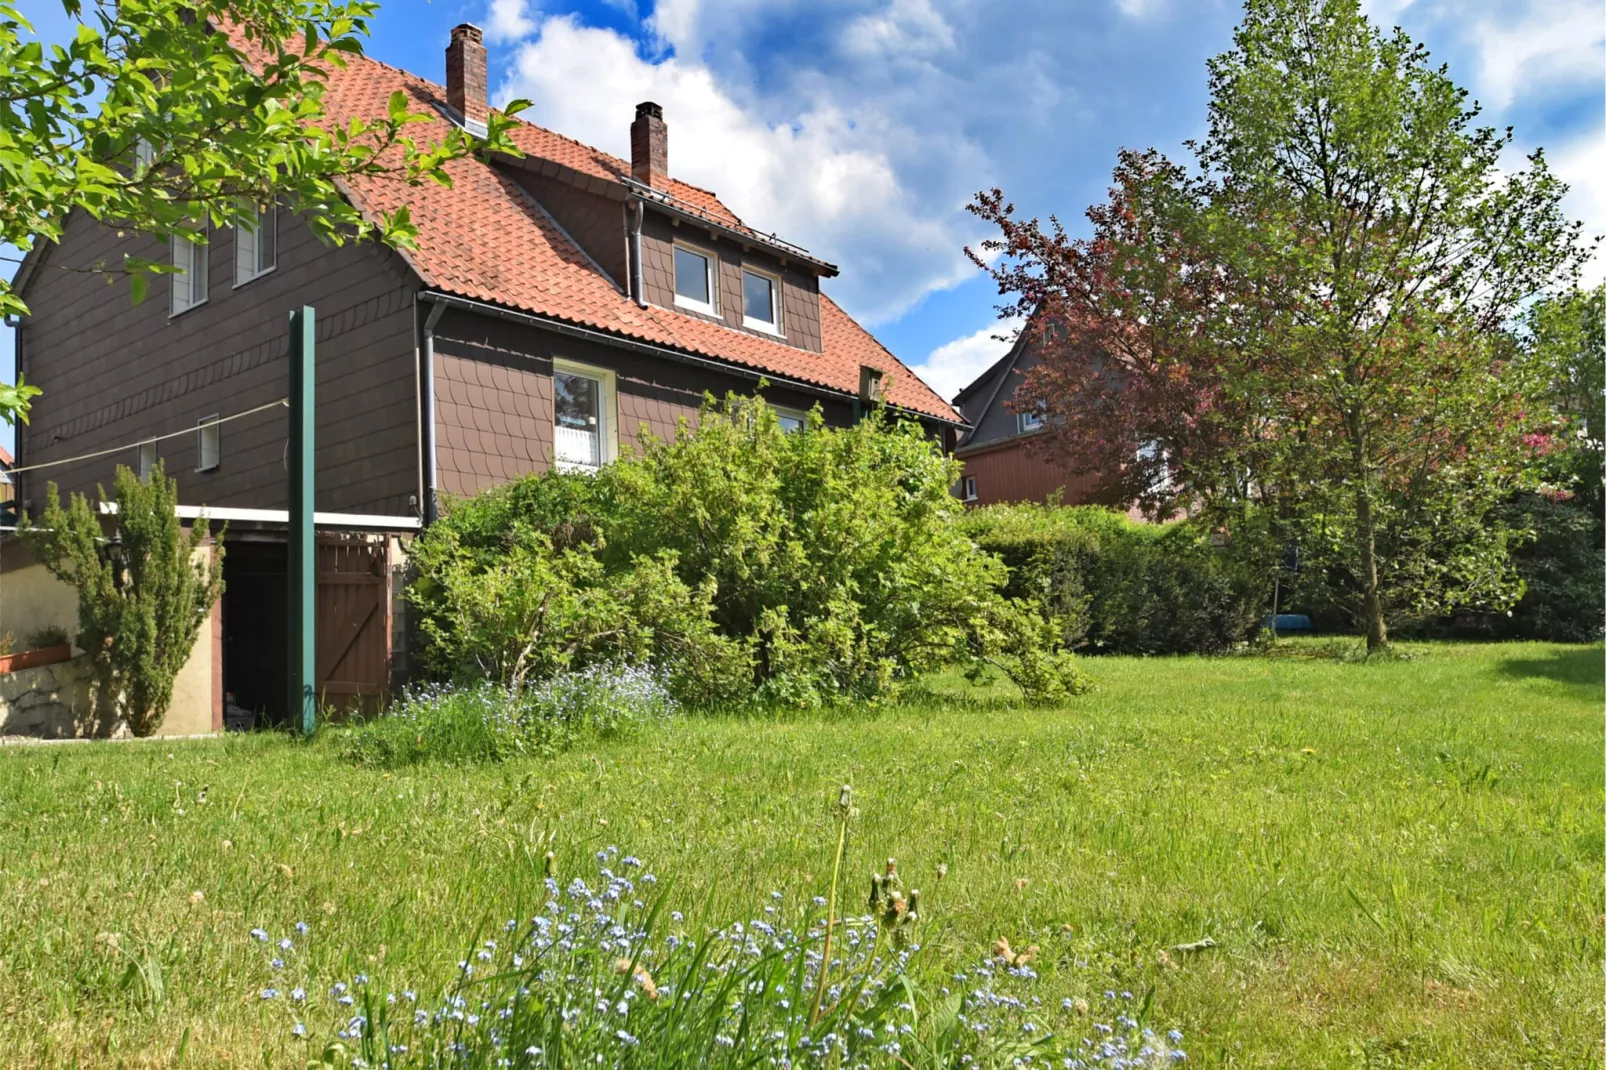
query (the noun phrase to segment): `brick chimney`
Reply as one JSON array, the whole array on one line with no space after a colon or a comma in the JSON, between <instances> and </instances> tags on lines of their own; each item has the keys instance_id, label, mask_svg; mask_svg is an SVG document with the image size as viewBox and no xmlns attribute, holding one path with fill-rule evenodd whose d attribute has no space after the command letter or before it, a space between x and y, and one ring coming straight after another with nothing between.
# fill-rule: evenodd
<instances>
[{"instance_id":1,"label":"brick chimney","mask_svg":"<svg viewBox=\"0 0 1606 1070\"><path fill-rule=\"evenodd\" d=\"M637 181L655 188L665 188L668 179L667 160L667 129L661 106L650 101L637 104L635 118L631 126L631 176Z\"/></svg>"},{"instance_id":2,"label":"brick chimney","mask_svg":"<svg viewBox=\"0 0 1606 1070\"><path fill-rule=\"evenodd\" d=\"M446 52L446 75L447 103L467 121L483 125L488 118L487 91L487 55L480 27L465 23L453 28Z\"/></svg>"}]
</instances>

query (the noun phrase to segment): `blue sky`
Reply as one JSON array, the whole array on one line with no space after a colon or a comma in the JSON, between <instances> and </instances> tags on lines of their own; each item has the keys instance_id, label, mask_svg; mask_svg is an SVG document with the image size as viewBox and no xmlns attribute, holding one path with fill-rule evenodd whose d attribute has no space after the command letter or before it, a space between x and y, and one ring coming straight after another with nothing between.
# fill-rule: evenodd
<instances>
[{"instance_id":1,"label":"blue sky","mask_svg":"<svg viewBox=\"0 0 1606 1070\"><path fill-rule=\"evenodd\" d=\"M987 234L962 208L976 190L999 184L1026 213L1056 214L1077 231L1087 204L1102 199L1118 147L1153 147L1181 156L1181 142L1203 130L1206 58L1226 48L1240 7L1222 0L661 0L386 0L367 50L377 58L440 82L449 27L470 20L488 31L492 96L532 98L531 120L625 157L634 103L653 98L666 109L673 175L713 189L751 224L805 246L843 268L827 290L947 396L1000 353L994 292L961 251ZM1606 233L1606 13L1598 0L1370 0L1370 14L1421 39L1484 106L1490 123L1515 126L1520 149L1544 145L1556 169L1574 186L1567 206L1591 233ZM0 374L9 367L9 331L0 340Z\"/></svg>"}]
</instances>

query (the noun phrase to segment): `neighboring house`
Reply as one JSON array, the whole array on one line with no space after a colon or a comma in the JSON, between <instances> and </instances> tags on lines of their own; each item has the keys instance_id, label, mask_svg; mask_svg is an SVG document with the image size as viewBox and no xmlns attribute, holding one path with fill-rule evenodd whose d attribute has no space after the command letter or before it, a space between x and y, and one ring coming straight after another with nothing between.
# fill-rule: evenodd
<instances>
[{"instance_id":1,"label":"neighboring house","mask_svg":"<svg viewBox=\"0 0 1606 1070\"><path fill-rule=\"evenodd\" d=\"M91 495L120 462L146 472L160 459L178 483L182 513L229 520L217 703L226 689L244 707L283 712L285 604L286 411L271 404L287 394L287 312L306 303L317 308L316 508L321 512L319 684L330 696L379 696L406 669L394 594L406 536L431 519L439 497L467 495L552 466L590 471L638 444L641 428L668 438L708 393L752 393L767 379L766 397L796 426L816 403L833 426L852 422L870 397L923 422L950 449L963 425L960 416L819 289L838 268L739 219L710 192L669 177L668 127L657 104L637 106L627 162L526 122L512 134L527 156L451 164L452 189L376 178L349 182L349 197L371 213L410 205L418 246L398 252L371 244L324 247L288 209L263 212L256 230L216 232L208 244L165 247L74 214L59 245L39 244L19 272L16 288L32 310L19 329L18 368L43 391L17 441L21 465L40 465L123 446L119 452L23 473L18 495L25 510L42 508L46 480ZM455 27L447 51L445 88L365 57L331 73L324 103L333 118L381 116L393 91L439 119L409 128L415 138L439 137L451 122L481 129L487 116L485 50L477 27ZM158 277L142 305L80 268L127 255L173 258L183 273Z\"/></svg>"},{"instance_id":2,"label":"neighboring house","mask_svg":"<svg viewBox=\"0 0 1606 1070\"><path fill-rule=\"evenodd\" d=\"M956 395L954 403L971 429L962 436L954 455L965 465L956 492L968 504L977 505L1044 500L1059 492L1063 504L1105 503L1098 499L1095 477L1074 475L1045 455L1037 442L1045 429L1044 419L1035 413L1014 411L1014 397L1027 372L1036 364L1037 341L1024 329L1008 352Z\"/></svg>"},{"instance_id":3,"label":"neighboring house","mask_svg":"<svg viewBox=\"0 0 1606 1070\"><path fill-rule=\"evenodd\" d=\"M15 477L12 471L17 465L10 451L0 445L0 528L14 527L18 521Z\"/></svg>"}]
</instances>

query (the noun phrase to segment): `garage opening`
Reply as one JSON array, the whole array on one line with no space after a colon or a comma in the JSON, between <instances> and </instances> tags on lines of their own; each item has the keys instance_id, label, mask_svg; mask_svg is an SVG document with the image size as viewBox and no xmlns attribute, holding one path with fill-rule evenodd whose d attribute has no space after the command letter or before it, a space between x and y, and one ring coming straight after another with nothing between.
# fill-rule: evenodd
<instances>
[{"instance_id":1,"label":"garage opening","mask_svg":"<svg viewBox=\"0 0 1606 1070\"><path fill-rule=\"evenodd\" d=\"M317 639L315 666L320 708L332 713L380 713L389 692L391 664L391 617L388 549L384 536L323 532L317 538ZM222 600L224 723L231 730L274 728L288 725L288 548L284 539L269 532L228 537L224 566L225 591Z\"/></svg>"},{"instance_id":2,"label":"garage opening","mask_svg":"<svg viewBox=\"0 0 1606 1070\"><path fill-rule=\"evenodd\" d=\"M288 651L288 554L286 542L259 538L228 538L223 566L225 589L222 599L224 727L234 730L277 727L287 724Z\"/></svg>"}]
</instances>

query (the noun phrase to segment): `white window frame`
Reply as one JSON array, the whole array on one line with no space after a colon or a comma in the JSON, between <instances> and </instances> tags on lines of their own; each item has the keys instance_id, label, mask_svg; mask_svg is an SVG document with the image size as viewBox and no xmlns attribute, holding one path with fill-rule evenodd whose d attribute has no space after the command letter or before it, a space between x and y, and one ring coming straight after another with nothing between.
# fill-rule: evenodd
<instances>
[{"instance_id":1,"label":"white window frame","mask_svg":"<svg viewBox=\"0 0 1606 1070\"><path fill-rule=\"evenodd\" d=\"M780 277L774 273L744 264L741 268L743 274L742 285L742 299L743 327L778 336L784 336L782 317L782 289ZM746 315L746 282L745 277L748 273L769 281L771 285L771 309L773 323L751 318Z\"/></svg>"},{"instance_id":2,"label":"white window frame","mask_svg":"<svg viewBox=\"0 0 1606 1070\"><path fill-rule=\"evenodd\" d=\"M270 201L265 210L258 208L256 214L257 223L254 229L236 225L236 251L234 289L276 270L278 242L277 221L277 205ZM259 236L263 232L264 222L273 229L273 261L264 267L261 263Z\"/></svg>"},{"instance_id":3,"label":"white window frame","mask_svg":"<svg viewBox=\"0 0 1606 1070\"><path fill-rule=\"evenodd\" d=\"M972 502L978 500L976 475L964 475L961 479L961 500L967 502Z\"/></svg>"},{"instance_id":4,"label":"white window frame","mask_svg":"<svg viewBox=\"0 0 1606 1070\"><path fill-rule=\"evenodd\" d=\"M1169 465L1158 440L1147 440L1140 444L1135 454L1135 460L1139 463L1150 460L1158 460L1160 470L1150 490L1154 487L1165 488L1170 486L1171 480Z\"/></svg>"},{"instance_id":5,"label":"white window frame","mask_svg":"<svg viewBox=\"0 0 1606 1070\"><path fill-rule=\"evenodd\" d=\"M808 414L801 410L778 406L771 406L778 418L790 418L799 421L799 427L797 433L805 432L808 427Z\"/></svg>"},{"instance_id":6,"label":"white window frame","mask_svg":"<svg viewBox=\"0 0 1606 1070\"><path fill-rule=\"evenodd\" d=\"M1039 430L1044 426L1045 418L1040 412L1022 412L1017 414L1018 433L1025 434Z\"/></svg>"},{"instance_id":7,"label":"white window frame","mask_svg":"<svg viewBox=\"0 0 1606 1070\"><path fill-rule=\"evenodd\" d=\"M562 359L553 359L553 375L566 374L579 376L601 382L602 392L599 408L599 468L612 462L618 458L616 376L612 370ZM558 460L554 443L553 468L561 472L593 473L598 470L588 465ZM552 419L554 431L556 430L556 387L554 382Z\"/></svg>"},{"instance_id":8,"label":"white window frame","mask_svg":"<svg viewBox=\"0 0 1606 1070\"><path fill-rule=\"evenodd\" d=\"M173 266L181 270L169 276L171 297L170 319L206 303L209 298L210 287L209 270L210 238L209 229L203 227L204 239L199 242L191 242L184 238L176 235L171 238L171 258ZM194 299L194 280L197 276L200 280L204 295L198 299ZM185 263L181 265L180 249L184 249ZM181 284L185 291L185 296L181 298L180 290ZM197 264L203 265L199 273L195 269Z\"/></svg>"},{"instance_id":9,"label":"white window frame","mask_svg":"<svg viewBox=\"0 0 1606 1070\"><path fill-rule=\"evenodd\" d=\"M216 470L220 467L221 455L221 427L218 413L198 419L196 445L197 451L195 472L207 472Z\"/></svg>"},{"instance_id":10,"label":"white window frame","mask_svg":"<svg viewBox=\"0 0 1606 1070\"><path fill-rule=\"evenodd\" d=\"M154 471L158 460L158 445L157 440L153 439L136 444L135 473L140 482L147 482Z\"/></svg>"},{"instance_id":11,"label":"white window frame","mask_svg":"<svg viewBox=\"0 0 1606 1070\"><path fill-rule=\"evenodd\" d=\"M714 251L679 239L674 239L671 257L673 299L677 307L717 317L719 316L719 257ZM675 250L682 250L704 258L707 265L707 276L709 299L707 303L683 296L678 292L678 267L674 255Z\"/></svg>"}]
</instances>

